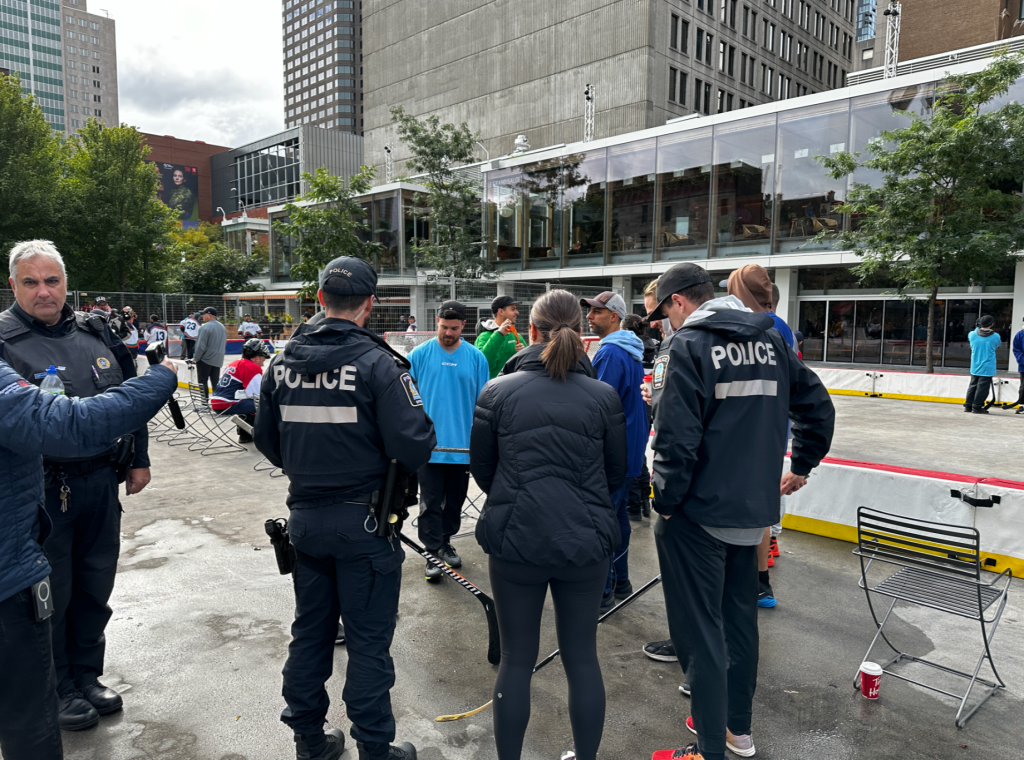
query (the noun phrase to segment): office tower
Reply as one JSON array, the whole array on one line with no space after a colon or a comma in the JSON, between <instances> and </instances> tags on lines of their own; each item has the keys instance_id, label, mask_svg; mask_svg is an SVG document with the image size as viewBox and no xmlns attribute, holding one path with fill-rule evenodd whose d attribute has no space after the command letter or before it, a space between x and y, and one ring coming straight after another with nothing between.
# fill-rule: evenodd
<instances>
[{"instance_id":1,"label":"office tower","mask_svg":"<svg viewBox=\"0 0 1024 760\"><path fill-rule=\"evenodd\" d=\"M118 91L115 21L104 14L88 13L87 0L63 0L61 12L64 67L63 67L65 133L72 136L91 116L107 126L119 126ZM33 14L56 4L44 0L32 0Z\"/></svg>"},{"instance_id":2,"label":"office tower","mask_svg":"<svg viewBox=\"0 0 1024 760\"><path fill-rule=\"evenodd\" d=\"M335 129L361 135L362 76L361 57L361 3L350 0L282 0L282 27L284 59L284 121L287 128L308 124L322 128Z\"/></svg>"}]
</instances>

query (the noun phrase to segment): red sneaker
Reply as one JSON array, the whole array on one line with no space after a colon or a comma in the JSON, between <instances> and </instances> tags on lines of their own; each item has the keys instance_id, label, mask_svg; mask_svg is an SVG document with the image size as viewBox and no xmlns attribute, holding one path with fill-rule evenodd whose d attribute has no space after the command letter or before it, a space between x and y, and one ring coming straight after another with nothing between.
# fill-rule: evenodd
<instances>
[{"instance_id":1,"label":"red sneaker","mask_svg":"<svg viewBox=\"0 0 1024 760\"><path fill-rule=\"evenodd\" d=\"M703 760L703 757L698 750L696 743L693 743L682 749L655 751L652 755L652 760Z\"/></svg>"},{"instance_id":2,"label":"red sneaker","mask_svg":"<svg viewBox=\"0 0 1024 760\"><path fill-rule=\"evenodd\" d=\"M770 542L770 556L777 558L780 554L778 544L776 538L772 538Z\"/></svg>"},{"instance_id":3,"label":"red sneaker","mask_svg":"<svg viewBox=\"0 0 1024 760\"><path fill-rule=\"evenodd\" d=\"M774 567L775 562L773 557L770 553L767 562L767 566L770 568Z\"/></svg>"}]
</instances>

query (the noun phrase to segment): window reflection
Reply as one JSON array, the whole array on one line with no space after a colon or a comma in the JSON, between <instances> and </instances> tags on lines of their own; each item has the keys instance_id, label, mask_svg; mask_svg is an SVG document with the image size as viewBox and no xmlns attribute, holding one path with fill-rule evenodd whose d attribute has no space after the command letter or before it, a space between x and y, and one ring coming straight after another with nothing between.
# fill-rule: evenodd
<instances>
[{"instance_id":1,"label":"window reflection","mask_svg":"<svg viewBox=\"0 0 1024 760\"><path fill-rule=\"evenodd\" d=\"M1001 370L1007 370L1008 366L1013 333L1013 327L1012 300L1005 299L997 300L983 300L981 306L981 315L992 315L995 321L994 329L1000 336L1002 341L996 352L997 367Z\"/></svg>"},{"instance_id":2,"label":"window reflection","mask_svg":"<svg viewBox=\"0 0 1024 760\"><path fill-rule=\"evenodd\" d=\"M836 234L844 229L843 215L835 211L845 198L846 179L832 180L816 157L833 155L846 150L849 131L849 101L844 101L780 113L778 126L779 206L777 248L780 252L810 251L832 248L832 243L814 241L820 233Z\"/></svg>"},{"instance_id":3,"label":"window reflection","mask_svg":"<svg viewBox=\"0 0 1024 760\"><path fill-rule=\"evenodd\" d=\"M884 302L879 301L857 301L854 336L855 347L854 354L854 361L860 363L880 363L882 339Z\"/></svg>"},{"instance_id":4,"label":"window reflection","mask_svg":"<svg viewBox=\"0 0 1024 760\"><path fill-rule=\"evenodd\" d=\"M626 263L644 261L651 261L654 244L654 218L656 153L656 139L650 139L612 147L608 150L608 177L611 196L611 212L610 263Z\"/></svg>"},{"instance_id":5,"label":"window reflection","mask_svg":"<svg viewBox=\"0 0 1024 760\"><path fill-rule=\"evenodd\" d=\"M524 239L522 177L519 167L514 170L499 170L488 174L486 196L490 226L493 232L490 238L491 248L489 253L490 259L498 269L521 268L522 252Z\"/></svg>"},{"instance_id":6,"label":"window reflection","mask_svg":"<svg viewBox=\"0 0 1024 760\"><path fill-rule=\"evenodd\" d=\"M658 173L659 211L657 221L656 244L658 260L702 259L708 257L712 148L712 130L706 128L658 138Z\"/></svg>"},{"instance_id":7,"label":"window reflection","mask_svg":"<svg viewBox=\"0 0 1024 760\"><path fill-rule=\"evenodd\" d=\"M823 357L827 301L807 301L801 303L800 316L800 330L804 335L803 349L802 353L805 361L821 361Z\"/></svg>"},{"instance_id":8,"label":"window reflection","mask_svg":"<svg viewBox=\"0 0 1024 760\"><path fill-rule=\"evenodd\" d=\"M563 217L562 208L562 181L563 167L560 158L525 166L521 186L524 202L530 204L526 230L528 264L529 268L552 268L561 266Z\"/></svg>"},{"instance_id":9,"label":"window reflection","mask_svg":"<svg viewBox=\"0 0 1024 760\"><path fill-rule=\"evenodd\" d=\"M771 252L772 220L776 157L776 115L718 125L714 129L714 215L712 226L716 239L716 256L766 254Z\"/></svg>"},{"instance_id":10,"label":"window reflection","mask_svg":"<svg viewBox=\"0 0 1024 760\"><path fill-rule=\"evenodd\" d=\"M569 236L569 265L604 264L605 237L606 165L606 151L602 149L566 157L563 179L563 196L567 214L567 224Z\"/></svg>"},{"instance_id":11,"label":"window reflection","mask_svg":"<svg viewBox=\"0 0 1024 760\"><path fill-rule=\"evenodd\" d=\"M830 301L828 315L827 348L826 361L831 362L851 362L853 356L855 313L855 301Z\"/></svg>"},{"instance_id":12,"label":"window reflection","mask_svg":"<svg viewBox=\"0 0 1024 760\"><path fill-rule=\"evenodd\" d=\"M430 234L429 209L426 195L412 192L407 190L403 192L403 231L405 255L405 268L407 273L415 273L415 249L421 240L429 240Z\"/></svg>"},{"instance_id":13,"label":"window reflection","mask_svg":"<svg viewBox=\"0 0 1024 760\"><path fill-rule=\"evenodd\" d=\"M976 323L980 315L981 300L974 299L960 300L949 300L946 316L945 347L945 358L944 367L970 367L970 348L968 338L969 333L975 329Z\"/></svg>"},{"instance_id":14,"label":"window reflection","mask_svg":"<svg viewBox=\"0 0 1024 760\"><path fill-rule=\"evenodd\" d=\"M926 366L927 356L928 301L919 299L915 301L914 349L913 354L913 365ZM933 366L941 366L942 361L943 327L945 320L945 301L936 300L935 308L932 351Z\"/></svg>"},{"instance_id":15,"label":"window reflection","mask_svg":"<svg viewBox=\"0 0 1024 760\"><path fill-rule=\"evenodd\" d=\"M384 246L378 255L378 271L384 274L399 274L399 236L398 207L397 198L390 197L373 201L373 241Z\"/></svg>"},{"instance_id":16,"label":"window reflection","mask_svg":"<svg viewBox=\"0 0 1024 760\"><path fill-rule=\"evenodd\" d=\"M910 361L913 323L913 304L903 301L887 301L885 305L883 331L883 364L909 365Z\"/></svg>"}]
</instances>

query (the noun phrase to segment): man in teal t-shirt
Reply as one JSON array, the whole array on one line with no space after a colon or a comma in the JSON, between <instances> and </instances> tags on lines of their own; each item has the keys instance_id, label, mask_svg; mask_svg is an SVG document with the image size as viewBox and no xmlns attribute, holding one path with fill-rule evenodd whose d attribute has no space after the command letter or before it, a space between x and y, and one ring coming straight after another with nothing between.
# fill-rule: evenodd
<instances>
[{"instance_id":1,"label":"man in teal t-shirt","mask_svg":"<svg viewBox=\"0 0 1024 760\"><path fill-rule=\"evenodd\" d=\"M984 315L978 320L976 329L968 335L971 348L971 377L965 401L965 411L984 415L989 413L985 406L991 386L993 376L997 374L996 352L1001 343L1001 338L994 330L995 319L990 315Z\"/></svg>"},{"instance_id":2,"label":"man in teal t-shirt","mask_svg":"<svg viewBox=\"0 0 1024 760\"><path fill-rule=\"evenodd\" d=\"M438 448L469 449L471 428L477 398L490 378L487 360L480 351L461 337L466 321L466 308L458 301L447 301L440 305L437 320L437 337L419 346L408 355L412 375L419 389L426 412L434 423ZM422 544L452 568L461 567L462 562L450 543L451 536L459 532L462 507L468 491L469 471L469 453L435 452L429 462L419 470L420 508L417 533ZM441 579L443 572L427 562L426 577L428 581Z\"/></svg>"}]
</instances>

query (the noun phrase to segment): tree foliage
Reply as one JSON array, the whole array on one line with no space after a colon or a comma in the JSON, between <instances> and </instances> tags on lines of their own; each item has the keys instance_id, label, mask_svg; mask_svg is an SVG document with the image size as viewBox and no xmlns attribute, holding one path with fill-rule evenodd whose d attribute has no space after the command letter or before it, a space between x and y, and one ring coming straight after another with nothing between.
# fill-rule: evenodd
<instances>
[{"instance_id":1,"label":"tree foliage","mask_svg":"<svg viewBox=\"0 0 1024 760\"><path fill-rule=\"evenodd\" d=\"M287 219L274 222L274 228L280 235L291 239L293 262L290 272L291 279L303 282L299 292L301 298L315 300L319 285L319 274L329 262L340 256L351 256L374 262L384 248L379 243L364 242L364 237L369 237L370 228L366 223L366 211L356 197L370 191L375 170L363 165L359 173L350 177L347 183L343 178L332 175L322 166L312 174L305 172L301 176L310 189L296 200L309 204L286 203Z\"/></svg>"},{"instance_id":2,"label":"tree foliage","mask_svg":"<svg viewBox=\"0 0 1024 760\"><path fill-rule=\"evenodd\" d=\"M59 235L53 222L53 211L58 201L61 169L60 160L61 146L33 96L24 94L18 76L0 76L0 249L3 253L3 266L6 272L6 253L15 243L23 240L41 238L59 241Z\"/></svg>"},{"instance_id":3,"label":"tree foliage","mask_svg":"<svg viewBox=\"0 0 1024 760\"><path fill-rule=\"evenodd\" d=\"M926 371L933 371L932 349L936 300L939 287L984 279L1024 247L1024 208L1019 194L1024 178L1024 105L1013 101L994 109L990 102L1006 94L1012 84L1024 74L1022 56L999 55L983 72L947 78L937 89L931 114L924 116L908 112L909 126L884 133L867 145L868 159L847 152L817 157L835 180L851 175L860 165L882 173L881 185L854 184L840 212L854 215L857 225L837 236L842 246L858 251L862 262L855 270L863 280L886 268L902 293L908 289L922 289L929 294Z\"/></svg>"},{"instance_id":4,"label":"tree foliage","mask_svg":"<svg viewBox=\"0 0 1024 760\"><path fill-rule=\"evenodd\" d=\"M72 282L79 288L118 290L156 288L168 272L167 242L177 223L175 213L156 198L159 179L157 168L145 160L150 151L141 133L131 126L104 127L91 118L77 135L69 139L60 216L65 233L63 250Z\"/></svg>"},{"instance_id":5,"label":"tree foliage","mask_svg":"<svg viewBox=\"0 0 1024 760\"><path fill-rule=\"evenodd\" d=\"M170 234L169 253L170 259L177 263L173 265L174 273L169 282L170 286L179 292L203 294L221 294L227 292L245 292L259 290L258 286L249 281L263 272L266 262L257 256L228 248L223 242L220 227L202 221L197 227L176 230Z\"/></svg>"},{"instance_id":6,"label":"tree foliage","mask_svg":"<svg viewBox=\"0 0 1024 760\"><path fill-rule=\"evenodd\" d=\"M473 161L477 135L471 132L465 122L458 126L441 122L436 114L419 120L408 114L400 106L390 109L399 137L413 153L406 165L410 170L426 174L426 181L422 182L429 190L426 206L430 209L426 214L430 222L431 234L430 239L417 239L412 242L418 265L434 269L445 277L474 277L482 272L486 263L482 256L479 192L477 183L459 174L457 168Z\"/></svg>"}]
</instances>

